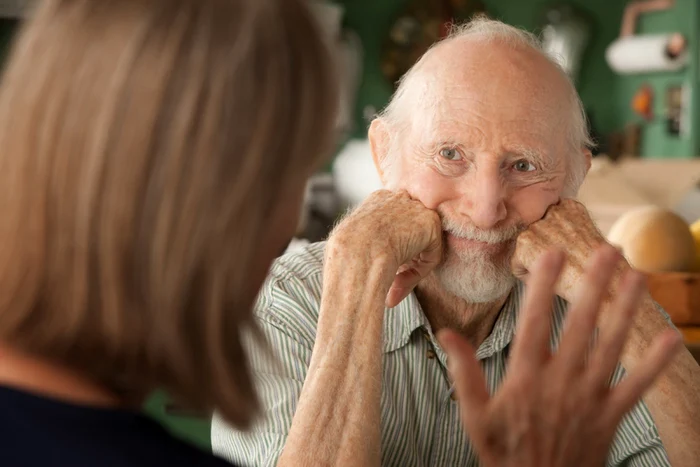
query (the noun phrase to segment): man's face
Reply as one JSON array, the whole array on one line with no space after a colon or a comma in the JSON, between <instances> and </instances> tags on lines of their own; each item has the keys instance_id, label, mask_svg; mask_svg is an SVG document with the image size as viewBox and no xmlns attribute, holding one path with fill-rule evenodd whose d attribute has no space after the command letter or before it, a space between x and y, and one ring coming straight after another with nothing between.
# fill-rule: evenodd
<instances>
[{"instance_id":1,"label":"man's face","mask_svg":"<svg viewBox=\"0 0 700 467\"><path fill-rule=\"evenodd\" d=\"M429 208L437 210L442 217L446 248L444 262L436 271L437 277L448 291L472 303L491 302L506 295L515 283L509 265L517 234L544 215L547 208L558 201L564 187L568 156L564 122L570 117L570 106L563 104L561 78L551 66L521 52L492 46L490 53L463 59L461 64L442 65L435 83L439 85L435 109L413 118L411 128L401 141L402 147L386 180L388 189L405 189Z\"/></svg>"}]
</instances>

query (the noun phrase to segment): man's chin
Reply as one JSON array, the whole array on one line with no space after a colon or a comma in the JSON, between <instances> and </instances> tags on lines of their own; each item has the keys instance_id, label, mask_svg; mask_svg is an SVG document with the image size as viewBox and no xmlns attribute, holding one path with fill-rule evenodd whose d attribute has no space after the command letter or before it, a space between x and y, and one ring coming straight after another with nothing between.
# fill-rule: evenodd
<instances>
[{"instance_id":1,"label":"man's chin","mask_svg":"<svg viewBox=\"0 0 700 467\"><path fill-rule=\"evenodd\" d=\"M510 270L508 258L502 256L494 261L490 261L483 258L472 258L472 262L458 256L448 255L442 265L435 270L436 276L439 282L446 291L470 303L489 303L501 299L509 293L516 284L516 279Z\"/></svg>"}]
</instances>

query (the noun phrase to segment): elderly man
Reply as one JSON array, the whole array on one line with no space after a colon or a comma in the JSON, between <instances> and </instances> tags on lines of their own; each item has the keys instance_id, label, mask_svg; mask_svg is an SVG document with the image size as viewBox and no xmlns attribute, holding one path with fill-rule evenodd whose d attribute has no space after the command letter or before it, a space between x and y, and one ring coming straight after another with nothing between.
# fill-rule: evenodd
<instances>
[{"instance_id":1,"label":"elderly man","mask_svg":"<svg viewBox=\"0 0 700 467\"><path fill-rule=\"evenodd\" d=\"M524 32L495 21L480 18L464 26L428 52L406 76L385 112L372 123L369 134L374 160L387 190L373 195L337 227L328 242L282 258L273 266L255 312L272 349L251 342L253 364L266 413L250 433L234 432L215 418L211 435L216 453L247 465L374 465L399 466L547 465L669 466L692 466L700 457L700 370L684 348L671 360L672 328L622 258L610 247L595 254L596 247L605 243L583 207L572 200L590 165L590 142L577 93L560 67L543 53L536 39ZM557 293L548 326L536 326L535 297L522 303L523 282L541 302L547 280ZM597 316L578 311L603 298L598 324L601 350L584 359ZM668 360L665 371L639 402L616 391L645 388ZM554 245L566 250L566 261L545 250ZM638 305L628 305L635 289L643 295ZM573 303L568 326L562 326L568 303ZM626 327L630 336L617 365ZM628 304L615 308L617 296ZM590 390L592 380L605 382Z\"/></svg>"}]
</instances>

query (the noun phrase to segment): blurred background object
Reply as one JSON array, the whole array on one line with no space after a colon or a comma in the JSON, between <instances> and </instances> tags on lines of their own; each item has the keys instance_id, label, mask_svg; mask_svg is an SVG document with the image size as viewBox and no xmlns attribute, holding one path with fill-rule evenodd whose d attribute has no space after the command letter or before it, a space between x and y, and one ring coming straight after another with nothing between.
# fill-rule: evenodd
<instances>
[{"instance_id":1,"label":"blurred background object","mask_svg":"<svg viewBox=\"0 0 700 467\"><path fill-rule=\"evenodd\" d=\"M591 29L591 21L580 9L569 3L562 3L545 9L545 21L542 31L542 39L545 50L553 56L558 58L562 66L575 82L577 81L584 53L590 41Z\"/></svg>"},{"instance_id":2,"label":"blurred background object","mask_svg":"<svg viewBox=\"0 0 700 467\"><path fill-rule=\"evenodd\" d=\"M653 99L654 95L653 88L647 84L642 85L632 98L632 107L635 112L636 113L647 121L651 121L653 118Z\"/></svg>"},{"instance_id":3,"label":"blurred background object","mask_svg":"<svg viewBox=\"0 0 700 467\"><path fill-rule=\"evenodd\" d=\"M482 2L474 0L411 0L389 29L382 56L382 71L387 80L395 87L400 79L427 50L432 45L447 35L452 24L466 21L475 14L484 12L484 6Z\"/></svg>"},{"instance_id":4,"label":"blurred background object","mask_svg":"<svg viewBox=\"0 0 700 467\"><path fill-rule=\"evenodd\" d=\"M368 139L356 139L348 142L335 159L333 170L338 195L344 206L353 206L358 204L372 192L382 188L382 184L374 165Z\"/></svg>"},{"instance_id":5,"label":"blurred background object","mask_svg":"<svg viewBox=\"0 0 700 467\"><path fill-rule=\"evenodd\" d=\"M651 72L676 71L681 69L687 64L687 40L681 32L671 32L660 34L635 34L636 27L641 15L647 13L668 10L674 7L676 0L644 0L631 2L626 6L623 16L620 37L611 43L606 52L606 58L612 69L619 73L624 74Z\"/></svg>"}]
</instances>

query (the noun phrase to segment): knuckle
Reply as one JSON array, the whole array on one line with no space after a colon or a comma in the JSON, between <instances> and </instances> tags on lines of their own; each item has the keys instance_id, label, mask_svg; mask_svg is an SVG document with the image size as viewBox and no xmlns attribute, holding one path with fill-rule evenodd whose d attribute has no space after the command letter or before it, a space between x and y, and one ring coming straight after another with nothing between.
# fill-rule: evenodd
<instances>
[{"instance_id":1,"label":"knuckle","mask_svg":"<svg viewBox=\"0 0 700 467\"><path fill-rule=\"evenodd\" d=\"M587 210L586 209L584 204L579 201L574 199L571 199L569 200L571 205L572 206L578 210L583 211Z\"/></svg>"},{"instance_id":2,"label":"knuckle","mask_svg":"<svg viewBox=\"0 0 700 467\"><path fill-rule=\"evenodd\" d=\"M400 201L404 201L411 200L410 194L405 189L401 189L394 192L393 193L394 198Z\"/></svg>"},{"instance_id":3,"label":"knuckle","mask_svg":"<svg viewBox=\"0 0 700 467\"><path fill-rule=\"evenodd\" d=\"M439 215L436 211L430 210L429 210L426 208L428 215L433 222L437 224L441 224L441 219Z\"/></svg>"},{"instance_id":4,"label":"knuckle","mask_svg":"<svg viewBox=\"0 0 700 467\"><path fill-rule=\"evenodd\" d=\"M367 199L369 200L380 199L384 199L391 193L384 189L380 189L371 193L369 198Z\"/></svg>"},{"instance_id":5,"label":"knuckle","mask_svg":"<svg viewBox=\"0 0 700 467\"><path fill-rule=\"evenodd\" d=\"M540 231L541 223L536 221L535 223L531 224L528 229L521 233L518 237L518 239L525 243L532 243Z\"/></svg>"}]
</instances>

